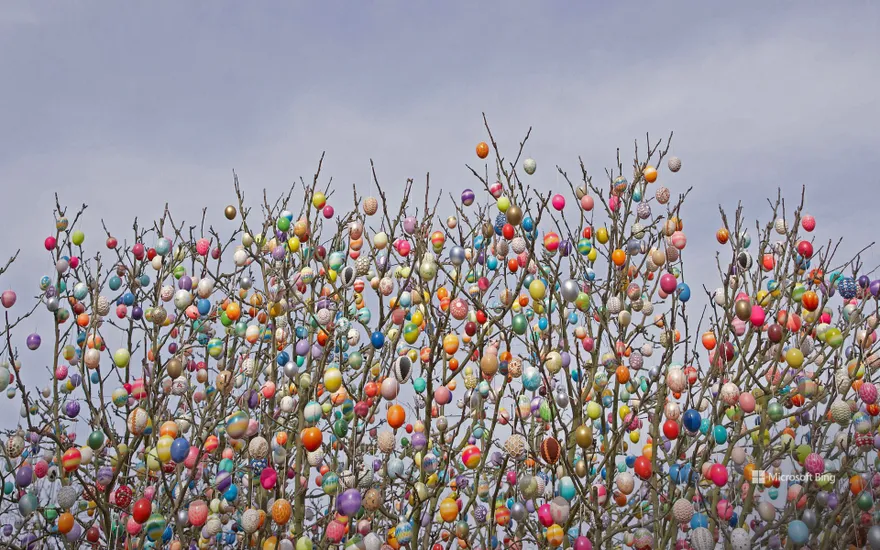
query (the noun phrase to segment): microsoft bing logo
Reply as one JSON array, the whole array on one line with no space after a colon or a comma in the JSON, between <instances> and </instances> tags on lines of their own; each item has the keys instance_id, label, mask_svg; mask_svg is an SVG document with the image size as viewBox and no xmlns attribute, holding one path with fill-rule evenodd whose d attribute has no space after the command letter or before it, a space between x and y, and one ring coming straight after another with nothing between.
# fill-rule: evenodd
<instances>
[{"instance_id":1,"label":"microsoft bing logo","mask_svg":"<svg viewBox=\"0 0 880 550\"><path fill-rule=\"evenodd\" d=\"M772 483L775 481L779 481L780 474L776 474L763 470L752 470L751 483L754 484L762 484Z\"/></svg>"},{"instance_id":2,"label":"microsoft bing logo","mask_svg":"<svg viewBox=\"0 0 880 550\"><path fill-rule=\"evenodd\" d=\"M808 473L806 474L783 474L776 472L771 472L763 470L753 470L751 477L751 484L774 485L781 481L794 482L808 482L810 481L835 483L835 476L832 474L824 474L816 475Z\"/></svg>"}]
</instances>

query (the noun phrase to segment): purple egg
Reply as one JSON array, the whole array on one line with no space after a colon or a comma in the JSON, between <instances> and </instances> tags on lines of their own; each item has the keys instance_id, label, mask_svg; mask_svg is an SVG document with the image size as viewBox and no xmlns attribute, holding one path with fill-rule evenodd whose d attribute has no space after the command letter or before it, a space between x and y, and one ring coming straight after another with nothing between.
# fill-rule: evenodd
<instances>
[{"instance_id":1,"label":"purple egg","mask_svg":"<svg viewBox=\"0 0 880 550\"><path fill-rule=\"evenodd\" d=\"M865 275L863 275L858 278L858 286L864 289L869 287L870 281L869 277Z\"/></svg>"},{"instance_id":2,"label":"purple egg","mask_svg":"<svg viewBox=\"0 0 880 550\"><path fill-rule=\"evenodd\" d=\"M880 280L875 280L870 283L870 291L873 296L876 297L880 294Z\"/></svg>"},{"instance_id":3,"label":"purple egg","mask_svg":"<svg viewBox=\"0 0 880 550\"><path fill-rule=\"evenodd\" d=\"M312 346L311 350L311 354L313 359L318 359L322 357L323 353L323 349L316 341Z\"/></svg>"},{"instance_id":4,"label":"purple egg","mask_svg":"<svg viewBox=\"0 0 880 550\"><path fill-rule=\"evenodd\" d=\"M466 206L470 206L474 202L475 198L475 193L470 189L465 189L461 195L461 199L462 203Z\"/></svg>"},{"instance_id":5,"label":"purple egg","mask_svg":"<svg viewBox=\"0 0 880 550\"><path fill-rule=\"evenodd\" d=\"M76 401L70 401L65 404L65 414L70 418L76 418L80 411L80 404Z\"/></svg>"},{"instance_id":6,"label":"purple egg","mask_svg":"<svg viewBox=\"0 0 880 550\"><path fill-rule=\"evenodd\" d=\"M25 488L29 486L32 483L34 475L33 469L29 464L25 463L16 470L15 479L16 484L18 487Z\"/></svg>"},{"instance_id":7,"label":"purple egg","mask_svg":"<svg viewBox=\"0 0 880 550\"><path fill-rule=\"evenodd\" d=\"M424 433L420 432L417 432L412 435L411 440L412 447L417 450L421 450L427 447L427 439Z\"/></svg>"},{"instance_id":8,"label":"purple egg","mask_svg":"<svg viewBox=\"0 0 880 550\"><path fill-rule=\"evenodd\" d=\"M305 356L308 352L309 348L309 344L307 340L303 339L298 341L295 347L295 354L298 356Z\"/></svg>"},{"instance_id":9,"label":"purple egg","mask_svg":"<svg viewBox=\"0 0 880 550\"><path fill-rule=\"evenodd\" d=\"M414 217L408 217L404 219L403 224L404 231L411 236L415 231L417 222Z\"/></svg>"},{"instance_id":10,"label":"purple egg","mask_svg":"<svg viewBox=\"0 0 880 550\"><path fill-rule=\"evenodd\" d=\"M338 496L336 502L338 510L345 516L352 516L360 510L361 506L362 498L359 490L355 489L348 489Z\"/></svg>"},{"instance_id":11,"label":"purple egg","mask_svg":"<svg viewBox=\"0 0 880 550\"><path fill-rule=\"evenodd\" d=\"M283 260L285 256L286 252L285 248L282 246L277 246L273 249L272 254L273 258L277 261Z\"/></svg>"},{"instance_id":12,"label":"purple egg","mask_svg":"<svg viewBox=\"0 0 880 550\"><path fill-rule=\"evenodd\" d=\"M224 492L230 487L232 483L232 479L230 474L224 470L219 473L216 477L215 482L216 487L219 492Z\"/></svg>"},{"instance_id":13,"label":"purple egg","mask_svg":"<svg viewBox=\"0 0 880 550\"><path fill-rule=\"evenodd\" d=\"M383 463L381 459L375 459L372 464L374 472L378 472L382 467Z\"/></svg>"},{"instance_id":14,"label":"purple egg","mask_svg":"<svg viewBox=\"0 0 880 550\"><path fill-rule=\"evenodd\" d=\"M829 495L828 500L828 507L832 509L834 509L838 506L839 502L839 497L834 493L833 493Z\"/></svg>"},{"instance_id":15,"label":"purple egg","mask_svg":"<svg viewBox=\"0 0 880 550\"><path fill-rule=\"evenodd\" d=\"M34 333L27 337L27 347L31 350L35 350L39 348L41 343L41 338L38 334Z\"/></svg>"},{"instance_id":16,"label":"purple egg","mask_svg":"<svg viewBox=\"0 0 880 550\"><path fill-rule=\"evenodd\" d=\"M102 485L106 485L110 483L113 477L113 471L112 467L108 466L103 466L99 468L96 477L96 483Z\"/></svg>"},{"instance_id":17,"label":"purple egg","mask_svg":"<svg viewBox=\"0 0 880 550\"><path fill-rule=\"evenodd\" d=\"M82 534L82 529L80 525L75 522L72 528L66 535L66 539L70 542L74 542L80 538Z\"/></svg>"},{"instance_id":18,"label":"purple egg","mask_svg":"<svg viewBox=\"0 0 880 550\"><path fill-rule=\"evenodd\" d=\"M572 249L572 243L568 240L564 240L560 242L558 250L562 256L567 256L571 253Z\"/></svg>"},{"instance_id":19,"label":"purple egg","mask_svg":"<svg viewBox=\"0 0 880 550\"><path fill-rule=\"evenodd\" d=\"M143 309L139 306L135 305L132 309L131 311L131 315L134 320L140 320L143 316Z\"/></svg>"},{"instance_id":20,"label":"purple egg","mask_svg":"<svg viewBox=\"0 0 880 550\"><path fill-rule=\"evenodd\" d=\"M192 288L192 280L189 276L185 275L178 281L178 287L183 290L190 291Z\"/></svg>"}]
</instances>

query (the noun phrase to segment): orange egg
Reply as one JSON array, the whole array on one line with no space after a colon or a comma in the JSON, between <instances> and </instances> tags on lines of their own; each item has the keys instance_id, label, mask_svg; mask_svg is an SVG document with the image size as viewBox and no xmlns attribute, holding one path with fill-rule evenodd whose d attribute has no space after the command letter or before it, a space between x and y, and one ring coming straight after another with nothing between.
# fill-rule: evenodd
<instances>
[{"instance_id":1,"label":"orange egg","mask_svg":"<svg viewBox=\"0 0 880 550\"><path fill-rule=\"evenodd\" d=\"M811 312L816 310L819 305L819 298L817 293L811 290L808 290L803 293L801 300L803 306L806 310Z\"/></svg>"},{"instance_id":2,"label":"orange egg","mask_svg":"<svg viewBox=\"0 0 880 550\"><path fill-rule=\"evenodd\" d=\"M401 405L395 404L390 407L387 412L387 420L390 427L397 429L401 427L405 423L406 417L405 409Z\"/></svg>"},{"instance_id":3,"label":"orange egg","mask_svg":"<svg viewBox=\"0 0 880 550\"><path fill-rule=\"evenodd\" d=\"M321 430L316 427L311 427L304 429L301 433L301 441L303 445L308 451L312 452L320 448L323 438Z\"/></svg>"},{"instance_id":4,"label":"orange egg","mask_svg":"<svg viewBox=\"0 0 880 550\"><path fill-rule=\"evenodd\" d=\"M713 332L708 331L703 333L702 338L702 343L705 349L710 350L714 350L717 344L717 339Z\"/></svg>"},{"instance_id":5,"label":"orange egg","mask_svg":"<svg viewBox=\"0 0 880 550\"><path fill-rule=\"evenodd\" d=\"M74 525L74 517L71 513L67 512L63 512L58 516L57 525L58 531L63 534L69 533L72 529Z\"/></svg>"},{"instance_id":6,"label":"orange egg","mask_svg":"<svg viewBox=\"0 0 880 550\"><path fill-rule=\"evenodd\" d=\"M649 165L644 168L643 175L647 182L652 183L656 181L658 176L658 173L655 167Z\"/></svg>"},{"instance_id":7,"label":"orange egg","mask_svg":"<svg viewBox=\"0 0 880 550\"><path fill-rule=\"evenodd\" d=\"M481 159L485 159L489 153L489 148L488 144L484 142L477 143L476 150L477 156Z\"/></svg>"},{"instance_id":8,"label":"orange egg","mask_svg":"<svg viewBox=\"0 0 880 550\"><path fill-rule=\"evenodd\" d=\"M729 231L723 227L716 232L716 238L719 243L723 245L727 243L729 239Z\"/></svg>"},{"instance_id":9,"label":"orange egg","mask_svg":"<svg viewBox=\"0 0 880 550\"><path fill-rule=\"evenodd\" d=\"M238 303L234 302L230 302L226 309L226 315L229 319L233 321L237 321L240 317L241 313L241 309Z\"/></svg>"},{"instance_id":10,"label":"orange egg","mask_svg":"<svg viewBox=\"0 0 880 550\"><path fill-rule=\"evenodd\" d=\"M625 252L621 249L615 249L612 253L611 257L614 264L618 266L622 266L626 260L626 256Z\"/></svg>"}]
</instances>

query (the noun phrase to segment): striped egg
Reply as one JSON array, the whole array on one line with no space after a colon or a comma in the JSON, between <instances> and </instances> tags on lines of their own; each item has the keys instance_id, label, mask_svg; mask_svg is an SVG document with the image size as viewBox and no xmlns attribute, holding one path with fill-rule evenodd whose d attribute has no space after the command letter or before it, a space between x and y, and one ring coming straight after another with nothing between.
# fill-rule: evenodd
<instances>
[{"instance_id":1,"label":"striped egg","mask_svg":"<svg viewBox=\"0 0 880 550\"><path fill-rule=\"evenodd\" d=\"M468 445L462 452L462 461L468 469L474 469L479 465L481 458L481 450L475 445Z\"/></svg>"}]
</instances>

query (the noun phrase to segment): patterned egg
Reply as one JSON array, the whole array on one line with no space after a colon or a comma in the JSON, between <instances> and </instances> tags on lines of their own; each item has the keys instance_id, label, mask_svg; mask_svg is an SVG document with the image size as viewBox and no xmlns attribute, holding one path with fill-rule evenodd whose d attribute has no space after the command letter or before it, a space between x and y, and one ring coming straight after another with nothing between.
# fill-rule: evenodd
<instances>
[{"instance_id":1,"label":"patterned egg","mask_svg":"<svg viewBox=\"0 0 880 550\"><path fill-rule=\"evenodd\" d=\"M228 436L234 439L239 439L245 435L250 420L247 414L243 411L239 410L228 417L226 421L226 429Z\"/></svg>"},{"instance_id":2,"label":"patterned egg","mask_svg":"<svg viewBox=\"0 0 880 550\"><path fill-rule=\"evenodd\" d=\"M540 449L541 457L549 464L554 464L559 460L561 453L561 447L558 441L552 437L548 437L542 441Z\"/></svg>"},{"instance_id":3,"label":"patterned egg","mask_svg":"<svg viewBox=\"0 0 880 550\"><path fill-rule=\"evenodd\" d=\"M129 415L127 421L128 430L134 435L143 435L145 432L150 420L149 416L146 410L140 407L136 407Z\"/></svg>"},{"instance_id":4,"label":"patterned egg","mask_svg":"<svg viewBox=\"0 0 880 550\"><path fill-rule=\"evenodd\" d=\"M479 465L482 455L480 449L475 445L467 445L462 453L462 461L468 469L474 469Z\"/></svg>"}]
</instances>

